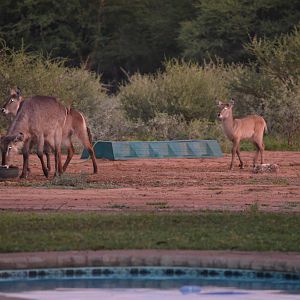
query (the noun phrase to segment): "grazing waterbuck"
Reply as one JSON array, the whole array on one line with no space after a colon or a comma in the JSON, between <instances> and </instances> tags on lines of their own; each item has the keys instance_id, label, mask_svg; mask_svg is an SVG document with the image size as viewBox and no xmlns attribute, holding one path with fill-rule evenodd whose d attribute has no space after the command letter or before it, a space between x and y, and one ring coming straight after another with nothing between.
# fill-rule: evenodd
<instances>
[{"instance_id":1,"label":"grazing waterbuck","mask_svg":"<svg viewBox=\"0 0 300 300\"><path fill-rule=\"evenodd\" d=\"M247 139L251 141L256 147L256 152L253 161L253 165L255 166L260 152L261 160L261 164L263 164L263 159L264 147L263 136L265 131L267 131L267 126L265 120L261 116L255 115L250 115L243 118L238 119L234 119L232 110L234 105L234 100L232 100L228 103L222 103L220 100L218 104L220 111L218 114L218 119L222 122L222 126L225 134L228 138L233 144L232 149L232 157L230 165L230 170L234 169L233 168L233 164L236 153L240 162L239 167L243 169L244 165L240 155L240 141Z\"/></svg>"},{"instance_id":2,"label":"grazing waterbuck","mask_svg":"<svg viewBox=\"0 0 300 300\"><path fill-rule=\"evenodd\" d=\"M1 137L2 164L6 164L7 154L12 150L17 150L22 149L23 159L23 168L20 178L27 178L28 174L28 166L30 147L32 143L37 144L37 154L41 162L42 168L45 176L48 177L48 170L45 165L43 158L43 154L45 143L54 150L55 158L55 175L62 175L61 152L62 133L68 112L66 108L53 97L45 96L33 96L22 103L19 108L18 111L5 136Z\"/></svg>"},{"instance_id":3,"label":"grazing waterbuck","mask_svg":"<svg viewBox=\"0 0 300 300\"><path fill-rule=\"evenodd\" d=\"M62 135L62 145L66 146L68 153L67 158L63 166L63 172L65 172L69 163L74 155L74 148L71 137L75 134L84 146L88 151L92 160L93 166L93 172L97 173L98 170L95 155L92 144L92 138L90 130L87 126L84 116L80 112L72 108L68 109L68 113L64 125ZM1 110L4 114L16 116L19 109L22 105L25 99L21 95L20 88L14 88L16 89L11 89L9 98L3 106ZM44 152L47 158L47 167L50 172L51 167L50 162L50 150L47 144L45 144Z\"/></svg>"}]
</instances>

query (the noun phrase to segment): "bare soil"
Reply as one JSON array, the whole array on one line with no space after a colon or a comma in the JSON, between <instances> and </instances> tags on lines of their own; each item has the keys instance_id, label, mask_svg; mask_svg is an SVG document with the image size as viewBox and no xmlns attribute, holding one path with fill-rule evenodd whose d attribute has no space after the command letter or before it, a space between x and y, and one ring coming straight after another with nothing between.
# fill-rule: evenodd
<instances>
[{"instance_id":1,"label":"bare soil","mask_svg":"<svg viewBox=\"0 0 300 300\"><path fill-rule=\"evenodd\" d=\"M43 176L39 161L35 155L31 155L30 161L31 173L28 179L24 180L17 179L0 181L0 210L9 210L84 211L123 211L148 211L161 212L176 211L223 210L238 211L258 209L268 211L300 212L300 152L277 152L265 151L265 163L278 164L279 168L278 173L271 173L253 174L251 165L253 152L241 152L246 164L245 169L239 170L237 161L234 171L228 171L230 159L228 153L221 158L203 159L147 159L123 161L113 161L98 159L99 174L92 175L92 160L81 160L78 155L74 157L66 173L81 179L81 173L88 174L88 181L93 184L93 188L76 189L68 187L59 188L51 186L52 175L48 180ZM16 156L13 164L22 167L22 156Z\"/></svg>"}]
</instances>

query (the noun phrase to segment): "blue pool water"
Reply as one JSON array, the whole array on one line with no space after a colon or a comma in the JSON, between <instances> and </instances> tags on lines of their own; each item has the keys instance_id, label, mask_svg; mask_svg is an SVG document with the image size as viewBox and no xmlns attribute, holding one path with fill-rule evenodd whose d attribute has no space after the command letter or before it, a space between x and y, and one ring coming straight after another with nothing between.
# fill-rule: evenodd
<instances>
[{"instance_id":1,"label":"blue pool water","mask_svg":"<svg viewBox=\"0 0 300 300\"><path fill-rule=\"evenodd\" d=\"M0 271L0 296L11 297L17 297L21 299L52 300L62 299L67 300L92 299L107 299L111 300L128 299L132 300L139 299L170 299L174 300L187 299L241 299L245 300L260 299L284 300L289 299L300 299L300 274L290 273L268 272L245 270L169 267L94 267L88 268L42 269L20 270L10 270Z\"/></svg>"}]
</instances>

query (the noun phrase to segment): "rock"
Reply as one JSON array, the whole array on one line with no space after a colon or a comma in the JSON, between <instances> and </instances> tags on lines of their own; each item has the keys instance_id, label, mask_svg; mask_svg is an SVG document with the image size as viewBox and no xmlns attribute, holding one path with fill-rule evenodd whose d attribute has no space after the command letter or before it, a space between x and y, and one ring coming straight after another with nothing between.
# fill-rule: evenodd
<instances>
[{"instance_id":1,"label":"rock","mask_svg":"<svg viewBox=\"0 0 300 300\"><path fill-rule=\"evenodd\" d=\"M276 164L260 164L262 165L258 165L254 166L253 171L253 173L277 173L279 170L279 166Z\"/></svg>"}]
</instances>

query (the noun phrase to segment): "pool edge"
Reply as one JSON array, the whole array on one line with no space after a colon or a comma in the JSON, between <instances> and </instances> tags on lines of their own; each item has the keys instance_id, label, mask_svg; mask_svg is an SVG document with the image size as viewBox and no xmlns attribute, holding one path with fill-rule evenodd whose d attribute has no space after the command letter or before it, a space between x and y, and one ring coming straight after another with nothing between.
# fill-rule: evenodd
<instances>
[{"instance_id":1,"label":"pool edge","mask_svg":"<svg viewBox=\"0 0 300 300\"><path fill-rule=\"evenodd\" d=\"M300 253L288 252L254 252L232 251L206 251L184 250L109 250L89 251L64 251L40 252L0 253L0 270L15 269L50 268L101 266L164 266L219 268L241 269L299 273L300 271Z\"/></svg>"}]
</instances>

